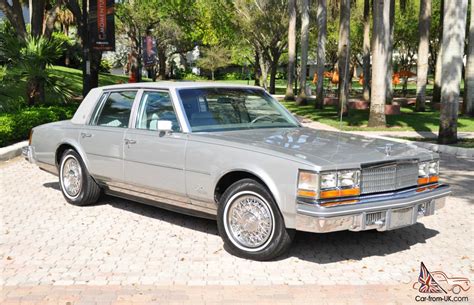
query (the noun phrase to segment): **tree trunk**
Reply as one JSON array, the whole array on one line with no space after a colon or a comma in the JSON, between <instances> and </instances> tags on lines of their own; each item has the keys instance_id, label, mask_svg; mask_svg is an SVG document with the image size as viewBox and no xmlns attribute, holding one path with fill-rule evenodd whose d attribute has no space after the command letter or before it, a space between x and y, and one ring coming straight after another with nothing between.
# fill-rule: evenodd
<instances>
[{"instance_id":1,"label":"tree trunk","mask_svg":"<svg viewBox=\"0 0 474 305\"><path fill-rule=\"evenodd\" d=\"M11 24L18 38L25 39L27 34L25 21L23 15L23 10L21 2L18 0L12 0L10 5L10 1L6 0L0 0L0 11L2 11Z\"/></svg>"},{"instance_id":2,"label":"tree trunk","mask_svg":"<svg viewBox=\"0 0 474 305\"><path fill-rule=\"evenodd\" d=\"M260 72L260 68L259 70L260 64L260 59L259 52L257 51L255 51L254 72L254 85L256 86L260 86L260 76L261 78Z\"/></svg>"},{"instance_id":3,"label":"tree trunk","mask_svg":"<svg viewBox=\"0 0 474 305\"><path fill-rule=\"evenodd\" d=\"M363 80L364 78L363 87L363 96L364 100L368 102L370 99L370 40L370 0L364 0L364 25L363 48Z\"/></svg>"},{"instance_id":4,"label":"tree trunk","mask_svg":"<svg viewBox=\"0 0 474 305\"><path fill-rule=\"evenodd\" d=\"M268 60L263 54L261 50L259 50L259 57L261 76L261 84L264 89L268 91L268 79L269 65Z\"/></svg>"},{"instance_id":5,"label":"tree trunk","mask_svg":"<svg viewBox=\"0 0 474 305\"><path fill-rule=\"evenodd\" d=\"M468 38L467 59L465 74L464 91L465 89L464 110L464 114L474 118L474 0L471 0L470 13L470 21Z\"/></svg>"},{"instance_id":6,"label":"tree trunk","mask_svg":"<svg viewBox=\"0 0 474 305\"><path fill-rule=\"evenodd\" d=\"M339 110L343 115L347 115L348 104L349 94L349 83L351 78L349 74L350 46L350 0L341 0L339 35L338 51L339 77L339 102L340 106Z\"/></svg>"},{"instance_id":7,"label":"tree trunk","mask_svg":"<svg viewBox=\"0 0 474 305\"><path fill-rule=\"evenodd\" d=\"M269 90L270 94L275 94L276 86L276 77L278 66L278 62L279 56L278 58L271 61L270 64L270 83Z\"/></svg>"},{"instance_id":8,"label":"tree trunk","mask_svg":"<svg viewBox=\"0 0 474 305\"><path fill-rule=\"evenodd\" d=\"M307 105L307 97L306 93L307 87L306 88L307 72L308 46L309 42L309 0L302 0L302 5L301 28L301 61L299 82L300 84L299 93L296 100L296 105Z\"/></svg>"},{"instance_id":9,"label":"tree trunk","mask_svg":"<svg viewBox=\"0 0 474 305\"><path fill-rule=\"evenodd\" d=\"M167 79L166 78L166 53L164 49L165 48L158 48L157 51L159 65L158 78L158 79L163 80Z\"/></svg>"},{"instance_id":10,"label":"tree trunk","mask_svg":"<svg viewBox=\"0 0 474 305\"><path fill-rule=\"evenodd\" d=\"M92 50L90 52L90 73L91 71L90 78L90 89L95 88L99 86L99 74L100 64L102 57L102 51Z\"/></svg>"},{"instance_id":11,"label":"tree trunk","mask_svg":"<svg viewBox=\"0 0 474 305\"><path fill-rule=\"evenodd\" d=\"M371 127L385 127L386 123L385 112L386 91L387 87L386 76L388 72L388 57L390 34L390 2L382 0L374 0L374 10L373 14L374 18L373 35L374 39L373 48L372 83L372 91L370 111L368 126Z\"/></svg>"},{"instance_id":12,"label":"tree trunk","mask_svg":"<svg viewBox=\"0 0 474 305\"><path fill-rule=\"evenodd\" d=\"M467 8L467 0L460 0L458 1L445 1L444 6L444 21L442 47L442 71L441 98L441 104L440 125L438 139L438 143L443 144L457 143L457 125L460 87L463 64L463 57Z\"/></svg>"},{"instance_id":13,"label":"tree trunk","mask_svg":"<svg viewBox=\"0 0 474 305\"><path fill-rule=\"evenodd\" d=\"M387 88L386 103L389 104L392 102L394 93L393 90L393 85L392 81L393 75L393 50L394 28L395 6L395 0L390 0L390 16L389 20L390 26L390 33L389 38L388 55L387 53L388 59L388 68L386 76Z\"/></svg>"},{"instance_id":14,"label":"tree trunk","mask_svg":"<svg viewBox=\"0 0 474 305\"><path fill-rule=\"evenodd\" d=\"M214 81L215 80L214 75L214 70L211 70L211 80Z\"/></svg>"},{"instance_id":15,"label":"tree trunk","mask_svg":"<svg viewBox=\"0 0 474 305\"><path fill-rule=\"evenodd\" d=\"M425 112L426 89L428 73L429 42L429 32L431 21L431 0L420 0L419 27L419 42L417 60L417 81L416 104L415 111L421 112Z\"/></svg>"},{"instance_id":16,"label":"tree trunk","mask_svg":"<svg viewBox=\"0 0 474 305\"><path fill-rule=\"evenodd\" d=\"M45 7L45 0L34 0L33 2L32 0L32 5L30 13L31 13L31 34L33 37L37 37L41 36L43 28L44 15Z\"/></svg>"},{"instance_id":17,"label":"tree trunk","mask_svg":"<svg viewBox=\"0 0 474 305\"><path fill-rule=\"evenodd\" d=\"M288 5L289 20L288 35L288 53L289 61L288 59L287 80L287 85L285 97L286 100L294 100L295 98L293 89L293 85L295 74L295 64L296 56L295 52L296 46L296 0L289 0Z\"/></svg>"},{"instance_id":18,"label":"tree trunk","mask_svg":"<svg viewBox=\"0 0 474 305\"><path fill-rule=\"evenodd\" d=\"M442 37L443 33L444 7L444 0L441 0L440 18L439 35L439 49L437 54L435 76L433 92L432 104L441 102L441 88L442 54Z\"/></svg>"},{"instance_id":19,"label":"tree trunk","mask_svg":"<svg viewBox=\"0 0 474 305\"><path fill-rule=\"evenodd\" d=\"M324 107L324 82L325 60L326 47L327 33L327 7L326 0L319 0L317 11L318 33L318 38L317 61L317 81L316 100L315 107L321 109Z\"/></svg>"}]
</instances>

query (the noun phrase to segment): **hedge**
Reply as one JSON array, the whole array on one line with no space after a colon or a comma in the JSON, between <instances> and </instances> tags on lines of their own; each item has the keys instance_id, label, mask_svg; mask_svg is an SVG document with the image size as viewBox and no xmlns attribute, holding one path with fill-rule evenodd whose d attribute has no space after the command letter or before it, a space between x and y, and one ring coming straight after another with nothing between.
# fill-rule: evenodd
<instances>
[{"instance_id":1,"label":"hedge","mask_svg":"<svg viewBox=\"0 0 474 305\"><path fill-rule=\"evenodd\" d=\"M58 106L51 106L49 107L36 107L26 108L15 113L10 113L0 114L0 147L2 147L27 139L30 131L34 127L46 123L68 119L72 117L76 109L74 106L66 106L62 107Z\"/></svg>"}]
</instances>

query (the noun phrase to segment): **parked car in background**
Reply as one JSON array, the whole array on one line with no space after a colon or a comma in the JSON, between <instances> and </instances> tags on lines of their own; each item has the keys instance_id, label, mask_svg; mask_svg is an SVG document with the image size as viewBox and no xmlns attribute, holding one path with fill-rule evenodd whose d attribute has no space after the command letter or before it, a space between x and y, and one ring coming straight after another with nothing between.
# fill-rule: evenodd
<instances>
[{"instance_id":1,"label":"parked car in background","mask_svg":"<svg viewBox=\"0 0 474 305\"><path fill-rule=\"evenodd\" d=\"M43 169L59 176L60 188L66 200L74 205L88 205L96 202L103 193L194 215L216 219L220 234L229 253L255 260L268 260L283 254L289 247L296 230L321 233L345 230L358 231L375 229L380 231L391 230L415 224L420 217L431 215L444 205L444 198L450 194L450 187L439 182L439 160L437 154L406 144L342 133L305 128L274 98L258 87L210 83L176 82L159 82L116 85L93 89L84 100L71 120L42 125L32 129L29 146L23 152L27 159Z\"/></svg>"}]
</instances>

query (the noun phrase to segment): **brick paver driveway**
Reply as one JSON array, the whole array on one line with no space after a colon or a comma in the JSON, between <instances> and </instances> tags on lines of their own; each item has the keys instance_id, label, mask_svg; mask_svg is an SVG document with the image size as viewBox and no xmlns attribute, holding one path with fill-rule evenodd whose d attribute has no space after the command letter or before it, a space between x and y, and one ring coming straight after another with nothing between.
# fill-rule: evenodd
<instances>
[{"instance_id":1,"label":"brick paver driveway","mask_svg":"<svg viewBox=\"0 0 474 305\"><path fill-rule=\"evenodd\" d=\"M67 204L58 188L58 178L42 171L19 158L0 165L1 237L0 253L2 293L0 303L102 304L187 303L244 303L257 300L259 304L315 304L316 296L319 304L351 303L356 304L405 303L414 299L418 292L412 289L412 284L417 279L421 260L431 270L442 270L449 276L464 276L473 279L473 246L474 160L460 159L444 156L441 165L446 180L453 185L454 194L448 201L445 209L411 227L387 232L343 232L319 235L298 232L290 253L278 260L270 262L253 262L229 255L223 248L223 243L218 235L215 222L183 215L111 197L105 197L95 206L81 208Z\"/></svg>"}]
</instances>

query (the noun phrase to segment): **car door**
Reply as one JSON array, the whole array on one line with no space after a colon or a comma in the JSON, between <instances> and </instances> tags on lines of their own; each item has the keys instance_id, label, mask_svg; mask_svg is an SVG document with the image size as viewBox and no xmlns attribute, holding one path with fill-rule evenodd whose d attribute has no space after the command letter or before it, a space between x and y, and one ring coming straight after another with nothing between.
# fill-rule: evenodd
<instances>
[{"instance_id":1,"label":"car door","mask_svg":"<svg viewBox=\"0 0 474 305\"><path fill-rule=\"evenodd\" d=\"M137 94L137 90L121 90L119 91L110 91L103 94L88 125L81 130L79 141L87 156L89 171L93 177L103 183L110 184L117 182L123 182L123 156L124 134L129 125L133 103Z\"/></svg>"},{"instance_id":2,"label":"car door","mask_svg":"<svg viewBox=\"0 0 474 305\"><path fill-rule=\"evenodd\" d=\"M132 186L133 192L138 192L137 196L150 197L155 200L166 199L188 203L186 196L184 167L185 149L187 138L186 134L182 133L170 95L168 91L152 90L143 90L137 110L133 128L128 129L125 134L124 159L124 169L125 181ZM158 121L172 121L172 132L159 132L158 127Z\"/></svg>"}]
</instances>

